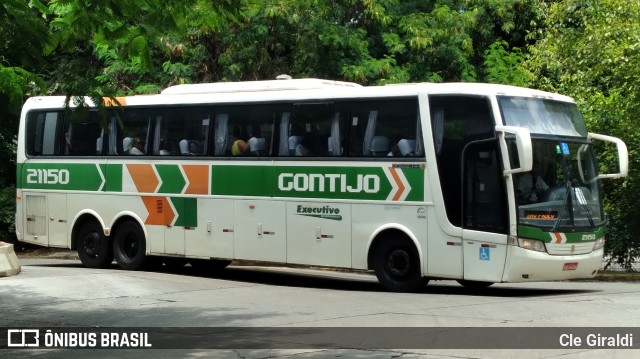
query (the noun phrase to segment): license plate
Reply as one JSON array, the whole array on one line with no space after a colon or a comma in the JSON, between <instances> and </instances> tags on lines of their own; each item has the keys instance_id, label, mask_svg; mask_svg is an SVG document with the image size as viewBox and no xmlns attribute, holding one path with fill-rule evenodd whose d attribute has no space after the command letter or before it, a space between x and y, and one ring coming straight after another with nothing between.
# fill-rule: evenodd
<instances>
[{"instance_id":1,"label":"license plate","mask_svg":"<svg viewBox=\"0 0 640 359\"><path fill-rule=\"evenodd\" d=\"M577 269L578 265L578 263L576 262L571 262L569 263L565 263L563 267L563 271L572 271Z\"/></svg>"}]
</instances>

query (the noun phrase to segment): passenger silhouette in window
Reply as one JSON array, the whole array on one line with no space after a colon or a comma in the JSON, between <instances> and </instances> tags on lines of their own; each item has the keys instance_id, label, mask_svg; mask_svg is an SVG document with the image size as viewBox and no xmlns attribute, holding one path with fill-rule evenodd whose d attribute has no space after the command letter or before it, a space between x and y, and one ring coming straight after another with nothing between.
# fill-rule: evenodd
<instances>
[{"instance_id":1,"label":"passenger silhouette in window","mask_svg":"<svg viewBox=\"0 0 640 359\"><path fill-rule=\"evenodd\" d=\"M142 141L139 137L135 137L132 142L132 146L130 152L131 155L144 155L144 141Z\"/></svg>"},{"instance_id":2,"label":"passenger silhouette in window","mask_svg":"<svg viewBox=\"0 0 640 359\"><path fill-rule=\"evenodd\" d=\"M231 152L232 156L242 156L246 155L249 151L249 146L247 142L241 139L236 139L233 143L231 147Z\"/></svg>"},{"instance_id":3,"label":"passenger silhouette in window","mask_svg":"<svg viewBox=\"0 0 640 359\"><path fill-rule=\"evenodd\" d=\"M549 187L539 174L540 163L536 160L533 164L531 171L523 174L518 177L517 190L519 202L525 204L535 203L540 200L542 195Z\"/></svg>"}]
</instances>

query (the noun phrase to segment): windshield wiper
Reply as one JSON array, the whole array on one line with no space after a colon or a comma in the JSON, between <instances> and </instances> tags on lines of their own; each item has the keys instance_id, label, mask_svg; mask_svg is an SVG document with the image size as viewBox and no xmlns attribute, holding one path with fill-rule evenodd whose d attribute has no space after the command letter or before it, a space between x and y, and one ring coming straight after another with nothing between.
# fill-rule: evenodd
<instances>
[{"instance_id":1,"label":"windshield wiper","mask_svg":"<svg viewBox=\"0 0 640 359\"><path fill-rule=\"evenodd\" d=\"M555 232L559 226L565 213L565 211L570 194L571 186L571 181L567 181L565 187L565 195L562 206L562 209L553 227L552 228L552 232Z\"/></svg>"},{"instance_id":2,"label":"windshield wiper","mask_svg":"<svg viewBox=\"0 0 640 359\"><path fill-rule=\"evenodd\" d=\"M552 229L553 232L555 232L559 226L566 211L566 209L571 192L575 192L577 201L585 211L591 228L595 227L595 225L589 207L582 191L579 187L576 179L574 179L566 182L565 191L565 196L564 198L561 212ZM573 203L573 201L570 202Z\"/></svg>"},{"instance_id":3,"label":"windshield wiper","mask_svg":"<svg viewBox=\"0 0 640 359\"><path fill-rule=\"evenodd\" d=\"M590 224L591 228L595 227L590 210L583 192L582 191L579 187L578 183L576 179L573 179L573 187L576 194L577 200L578 202L582 207L585 211Z\"/></svg>"}]
</instances>

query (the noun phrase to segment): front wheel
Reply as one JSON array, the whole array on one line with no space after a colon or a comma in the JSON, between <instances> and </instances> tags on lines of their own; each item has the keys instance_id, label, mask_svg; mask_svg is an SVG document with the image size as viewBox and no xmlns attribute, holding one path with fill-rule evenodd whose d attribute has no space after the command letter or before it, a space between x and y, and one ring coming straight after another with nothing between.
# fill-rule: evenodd
<instances>
[{"instance_id":1,"label":"front wheel","mask_svg":"<svg viewBox=\"0 0 640 359\"><path fill-rule=\"evenodd\" d=\"M102 229L98 222L94 221L90 221L83 224L78 230L76 240L76 245L79 258L84 266L90 268L104 268L110 265L114 258L112 247L110 240L106 238Z\"/></svg>"},{"instance_id":2,"label":"front wheel","mask_svg":"<svg viewBox=\"0 0 640 359\"><path fill-rule=\"evenodd\" d=\"M387 290L397 292L413 292L418 290L424 283L421 275L419 258L414 246L406 241L395 241L388 239L382 242L375 250L374 257L374 267L376 275L379 281Z\"/></svg>"},{"instance_id":3,"label":"front wheel","mask_svg":"<svg viewBox=\"0 0 640 359\"><path fill-rule=\"evenodd\" d=\"M114 235L113 250L116 261L121 268L127 270L137 270L143 267L146 257L145 253L146 249L146 242L144 232L138 223L129 220L120 224L117 228Z\"/></svg>"}]
</instances>

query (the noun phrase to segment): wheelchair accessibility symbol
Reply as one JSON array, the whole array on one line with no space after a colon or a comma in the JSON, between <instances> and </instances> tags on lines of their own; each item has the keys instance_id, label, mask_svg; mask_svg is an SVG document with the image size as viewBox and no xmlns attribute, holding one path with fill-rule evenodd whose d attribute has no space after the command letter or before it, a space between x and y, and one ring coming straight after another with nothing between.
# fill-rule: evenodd
<instances>
[{"instance_id":1,"label":"wheelchair accessibility symbol","mask_svg":"<svg viewBox=\"0 0 640 359\"><path fill-rule=\"evenodd\" d=\"M490 259L490 248L486 247L481 247L479 253L479 259L485 261L489 261Z\"/></svg>"}]
</instances>

